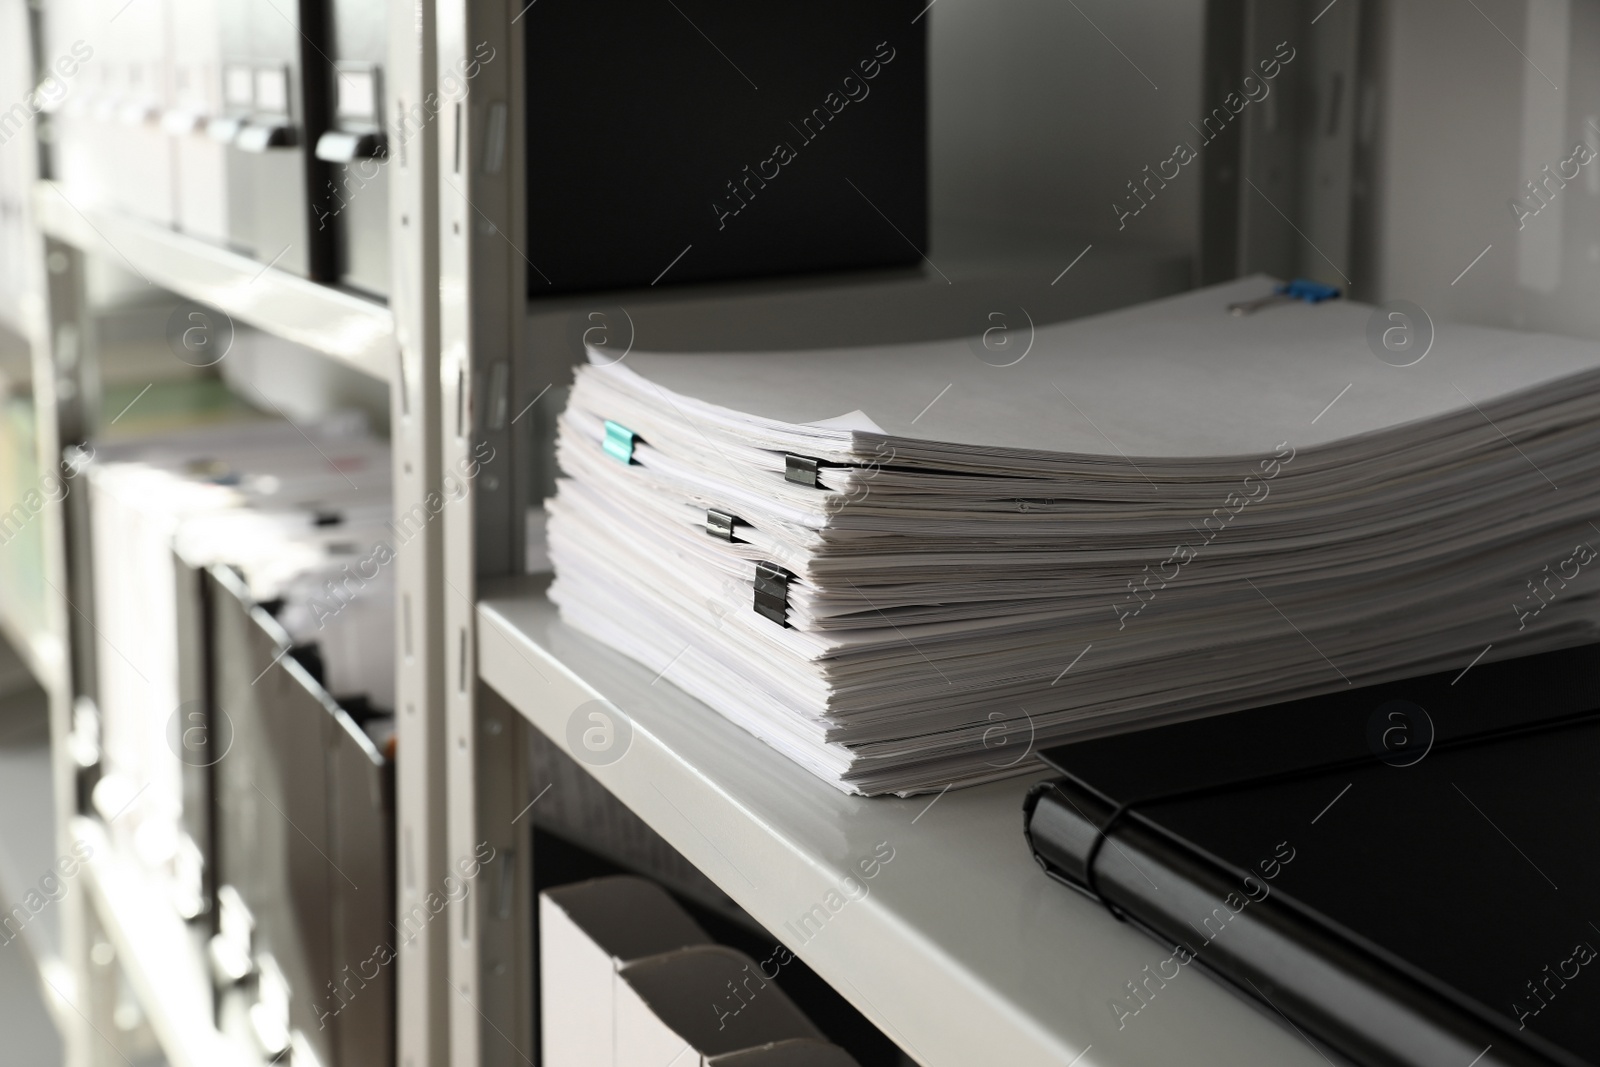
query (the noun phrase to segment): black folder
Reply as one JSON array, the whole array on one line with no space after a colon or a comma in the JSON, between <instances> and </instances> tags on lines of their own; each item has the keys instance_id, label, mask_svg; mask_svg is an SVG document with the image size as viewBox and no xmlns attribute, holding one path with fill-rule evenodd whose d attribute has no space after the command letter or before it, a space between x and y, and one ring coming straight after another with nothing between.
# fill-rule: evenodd
<instances>
[{"instance_id":1,"label":"black folder","mask_svg":"<svg viewBox=\"0 0 1600 1067\"><path fill-rule=\"evenodd\" d=\"M1160 1000L1196 963L1359 1064L1451 1067L1600 1064L1600 716L1600 646L1587 646L1056 747L1042 757L1064 777L1035 786L1025 804L1026 837L1043 870L1158 939L1170 953L1106 997L1120 1028L1159 1024Z\"/></svg>"}]
</instances>

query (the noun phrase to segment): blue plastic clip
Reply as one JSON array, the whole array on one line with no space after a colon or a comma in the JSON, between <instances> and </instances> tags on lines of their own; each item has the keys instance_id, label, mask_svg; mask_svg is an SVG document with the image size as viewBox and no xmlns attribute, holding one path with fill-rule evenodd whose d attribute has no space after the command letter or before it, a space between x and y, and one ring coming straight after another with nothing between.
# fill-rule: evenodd
<instances>
[{"instance_id":1,"label":"blue plastic clip","mask_svg":"<svg viewBox=\"0 0 1600 1067\"><path fill-rule=\"evenodd\" d=\"M1340 298L1342 293L1338 287L1306 279L1297 279L1286 284L1276 286L1272 295L1254 300L1230 304L1228 310L1233 315L1246 315L1269 305L1299 300L1310 304L1315 304Z\"/></svg>"},{"instance_id":2,"label":"blue plastic clip","mask_svg":"<svg viewBox=\"0 0 1600 1067\"><path fill-rule=\"evenodd\" d=\"M1341 291L1338 287L1306 279L1297 279L1275 289L1277 294L1314 304L1329 300L1341 298Z\"/></svg>"},{"instance_id":3,"label":"blue plastic clip","mask_svg":"<svg viewBox=\"0 0 1600 1067\"><path fill-rule=\"evenodd\" d=\"M625 427L611 420L604 420L605 434L602 444L604 451L623 464L631 464L633 460L633 452L638 439L637 435Z\"/></svg>"}]
</instances>

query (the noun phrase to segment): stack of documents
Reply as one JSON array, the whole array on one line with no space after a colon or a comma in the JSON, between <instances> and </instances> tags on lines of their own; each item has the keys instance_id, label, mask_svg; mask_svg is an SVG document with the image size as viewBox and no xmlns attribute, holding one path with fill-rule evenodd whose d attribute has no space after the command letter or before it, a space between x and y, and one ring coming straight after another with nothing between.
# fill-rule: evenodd
<instances>
[{"instance_id":1,"label":"stack of documents","mask_svg":"<svg viewBox=\"0 0 1600 1067\"><path fill-rule=\"evenodd\" d=\"M258 603L269 603L296 643L315 647L324 685L336 698L361 698L376 708L392 709L394 689L393 567L376 545L395 542L384 521L391 513L391 477L388 445L368 435L359 420L336 419L324 426L301 428L283 421L231 422L99 449L88 472L102 778L95 794L97 806L109 805L114 837L157 872L180 869L183 748L177 738L189 722L180 681L183 657L204 654L183 644L179 621L199 611L199 604L184 604L180 568L229 563L241 573Z\"/></svg>"},{"instance_id":2,"label":"stack of documents","mask_svg":"<svg viewBox=\"0 0 1600 1067\"><path fill-rule=\"evenodd\" d=\"M1595 639L1600 496L1600 345L1552 336L1399 319L1350 301L1272 306L1238 317L1227 306L1272 291L1260 276L1070 323L1013 331L1005 361L977 339L809 352L631 354L581 367L560 427L561 483L549 507L554 598L567 622L632 656L829 781L861 793L929 791L1030 770L1033 749L1073 736L1204 714ZM1415 347L1401 361L1381 341L1390 325L1414 330Z\"/></svg>"}]
</instances>

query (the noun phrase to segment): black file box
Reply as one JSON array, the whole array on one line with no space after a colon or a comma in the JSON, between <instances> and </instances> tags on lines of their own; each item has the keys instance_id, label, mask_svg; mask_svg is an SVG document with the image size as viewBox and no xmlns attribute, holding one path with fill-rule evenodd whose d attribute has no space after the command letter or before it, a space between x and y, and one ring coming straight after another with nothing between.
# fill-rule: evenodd
<instances>
[{"instance_id":1,"label":"black file box","mask_svg":"<svg viewBox=\"0 0 1600 1067\"><path fill-rule=\"evenodd\" d=\"M545 0L521 14L526 33L528 239L530 293L596 290L823 270L915 265L927 246L926 21L916 0L830 0L802 5L746 4L725 0L663 5L632 0ZM486 54L481 63L506 62Z\"/></svg>"},{"instance_id":2,"label":"black file box","mask_svg":"<svg viewBox=\"0 0 1600 1067\"><path fill-rule=\"evenodd\" d=\"M213 737L227 747L214 762L217 932L210 945L220 1027L253 1038L272 1056L272 1032L281 1027L290 1049L310 1051L324 1067L387 1067L394 1061L395 959L399 950L394 898L394 811L392 766L357 722L324 691L267 609L252 603L242 581L224 566L205 572L213 655Z\"/></svg>"},{"instance_id":3,"label":"black file box","mask_svg":"<svg viewBox=\"0 0 1600 1067\"><path fill-rule=\"evenodd\" d=\"M327 186L312 219L313 230L330 233L335 244L335 272L338 283L376 296L387 296L389 285L387 146L384 119L384 67L387 51L387 4L382 0L333 0L330 14L332 73L327 100L326 130L316 139L315 157L327 164Z\"/></svg>"}]
</instances>

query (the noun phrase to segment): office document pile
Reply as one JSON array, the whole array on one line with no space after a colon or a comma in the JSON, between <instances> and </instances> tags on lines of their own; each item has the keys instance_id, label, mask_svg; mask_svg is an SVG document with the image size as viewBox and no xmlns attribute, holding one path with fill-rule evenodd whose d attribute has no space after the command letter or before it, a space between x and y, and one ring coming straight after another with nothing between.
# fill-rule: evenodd
<instances>
[{"instance_id":1,"label":"office document pile","mask_svg":"<svg viewBox=\"0 0 1600 1067\"><path fill-rule=\"evenodd\" d=\"M1032 770L1031 751L1062 739L1247 706L1595 639L1600 499L1600 344L1447 323L1411 323L1350 301L1272 306L1238 317L1227 306L1271 292L1272 280L1258 276L1071 323L1012 328L1005 347L968 340L805 352L631 354L581 367L559 427L560 488L549 504L554 598L568 623L626 653L840 788L863 793L932 791ZM1391 326L1417 331L1403 360L1373 339Z\"/></svg>"},{"instance_id":2,"label":"office document pile","mask_svg":"<svg viewBox=\"0 0 1600 1067\"><path fill-rule=\"evenodd\" d=\"M100 448L89 471L101 776L94 802L112 822L113 837L152 869L168 872L179 886L193 879L180 828L184 731L205 720L185 716L181 657L203 655L183 637L182 620L199 610L193 586L181 581L184 569L226 563L239 571L257 603L270 604L294 646L313 646L322 683L338 699L364 698L371 707L393 709L393 567L374 565L374 544L393 537L383 523L391 513L389 446L367 434L358 420L339 417L321 426L301 429L282 421L229 422Z\"/></svg>"}]
</instances>

